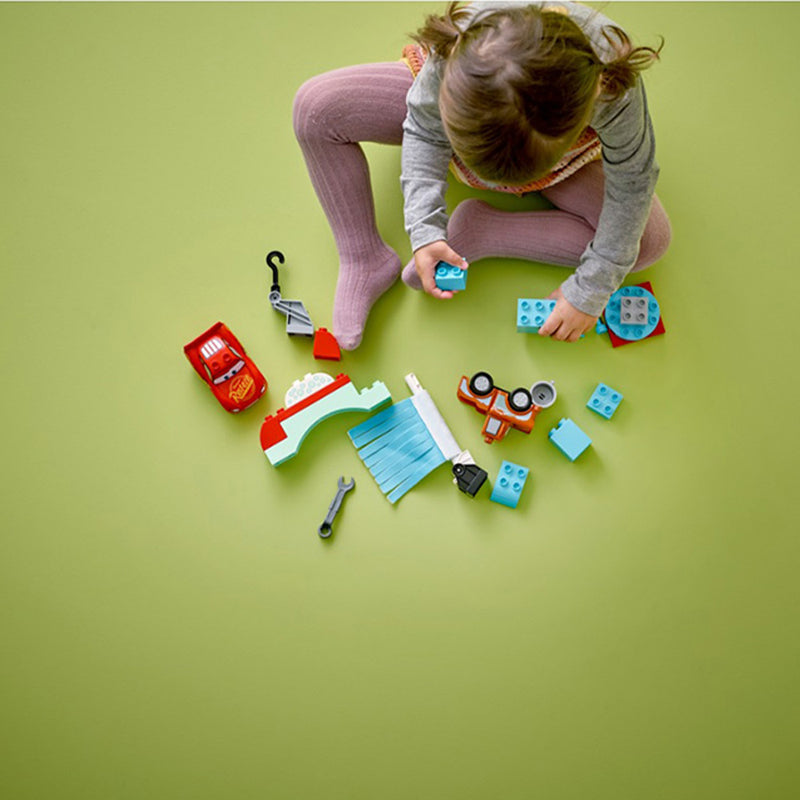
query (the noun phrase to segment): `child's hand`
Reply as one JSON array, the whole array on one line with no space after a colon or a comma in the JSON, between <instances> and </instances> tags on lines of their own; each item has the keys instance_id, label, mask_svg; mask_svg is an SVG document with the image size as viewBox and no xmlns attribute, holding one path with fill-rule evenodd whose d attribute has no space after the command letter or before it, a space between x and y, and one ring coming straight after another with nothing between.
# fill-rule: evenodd
<instances>
[{"instance_id":1,"label":"child's hand","mask_svg":"<svg viewBox=\"0 0 800 800\"><path fill-rule=\"evenodd\" d=\"M439 290L435 283L435 269L439 261L443 261L463 269L468 269L468 262L450 248L446 241L438 240L416 250L414 254L415 266L425 292L439 299L451 299L455 292Z\"/></svg>"},{"instance_id":2,"label":"child's hand","mask_svg":"<svg viewBox=\"0 0 800 800\"><path fill-rule=\"evenodd\" d=\"M548 299L556 299L556 305L548 318L538 331L539 335L546 336L559 340L572 342L577 341L580 337L594 326L598 318L581 312L566 300L560 288L548 295Z\"/></svg>"}]
</instances>

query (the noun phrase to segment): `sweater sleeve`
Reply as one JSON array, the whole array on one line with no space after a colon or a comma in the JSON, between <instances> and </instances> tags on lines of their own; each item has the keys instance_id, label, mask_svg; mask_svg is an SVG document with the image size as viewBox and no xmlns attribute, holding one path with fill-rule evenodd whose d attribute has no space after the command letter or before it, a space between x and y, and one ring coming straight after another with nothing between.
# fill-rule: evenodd
<instances>
[{"instance_id":1,"label":"sweater sleeve","mask_svg":"<svg viewBox=\"0 0 800 800\"><path fill-rule=\"evenodd\" d=\"M640 77L634 86L619 99L610 103L601 103L591 123L601 139L604 180L604 199L595 236L582 255L578 269L561 285L564 296L576 308L593 316L601 313L612 293L617 290L636 262L641 237L648 218L659 170L655 157L655 141L643 83Z\"/></svg>"},{"instance_id":2,"label":"sweater sleeve","mask_svg":"<svg viewBox=\"0 0 800 800\"><path fill-rule=\"evenodd\" d=\"M441 79L441 65L433 56L426 61L407 95L407 113L404 123L401 162L401 184L404 197L404 211L405 225L414 251L422 246L446 237L448 219L445 203L448 167L453 151L444 131L438 106L438 98Z\"/></svg>"},{"instance_id":3,"label":"sweater sleeve","mask_svg":"<svg viewBox=\"0 0 800 800\"><path fill-rule=\"evenodd\" d=\"M407 115L404 122L401 162L401 185L404 197L404 212L405 226L414 251L431 242L446 239L448 218L445 201L449 164L453 154L452 147L444 131L438 101L444 63L433 54L424 63L407 95ZM479 14L500 8L531 4L531 0L505 0L505 2L478 0L466 6L466 14L460 25L467 27Z\"/></svg>"}]
</instances>

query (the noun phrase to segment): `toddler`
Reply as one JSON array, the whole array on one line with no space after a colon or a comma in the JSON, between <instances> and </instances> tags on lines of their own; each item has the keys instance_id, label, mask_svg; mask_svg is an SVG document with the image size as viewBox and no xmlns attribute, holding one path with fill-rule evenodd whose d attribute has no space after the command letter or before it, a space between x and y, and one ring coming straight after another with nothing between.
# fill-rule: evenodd
<instances>
[{"instance_id":1,"label":"toddler","mask_svg":"<svg viewBox=\"0 0 800 800\"><path fill-rule=\"evenodd\" d=\"M445 300L453 295L434 286L434 267L441 260L466 268L470 262L489 257L511 257L573 267L574 271L551 295L557 305L539 334L573 342L591 327L627 274L652 264L665 252L670 240L670 223L653 190L658 176L653 131L640 72L659 56L652 48L634 48L625 32L597 11L573 2L476 2L467 6L451 2L443 15L430 15L400 61L344 68L310 79L296 94L293 124L315 189L332 230L340 259L332 328L341 347L352 350L359 345L371 306L402 275L406 284ZM368 166L359 141L401 144L405 226L415 255L404 270L396 253L383 242L377 230ZM448 169L469 186L517 194L539 191L555 208L541 211L501 211L474 197L461 202L449 218L444 207Z\"/></svg>"}]
</instances>

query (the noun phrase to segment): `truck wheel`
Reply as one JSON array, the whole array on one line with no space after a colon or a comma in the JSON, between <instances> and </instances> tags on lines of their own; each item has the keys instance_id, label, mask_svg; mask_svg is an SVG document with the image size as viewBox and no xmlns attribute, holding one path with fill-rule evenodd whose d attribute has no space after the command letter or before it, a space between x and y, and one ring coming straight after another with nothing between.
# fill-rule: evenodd
<instances>
[{"instance_id":1,"label":"truck wheel","mask_svg":"<svg viewBox=\"0 0 800 800\"><path fill-rule=\"evenodd\" d=\"M511 408L518 413L523 413L529 410L533 404L531 396L527 389L523 388L517 388L508 394L508 403Z\"/></svg>"},{"instance_id":2,"label":"truck wheel","mask_svg":"<svg viewBox=\"0 0 800 800\"><path fill-rule=\"evenodd\" d=\"M494 387L492 376L486 372L478 372L472 376L469 382L469 387L472 393L478 396L487 396L493 391Z\"/></svg>"}]
</instances>

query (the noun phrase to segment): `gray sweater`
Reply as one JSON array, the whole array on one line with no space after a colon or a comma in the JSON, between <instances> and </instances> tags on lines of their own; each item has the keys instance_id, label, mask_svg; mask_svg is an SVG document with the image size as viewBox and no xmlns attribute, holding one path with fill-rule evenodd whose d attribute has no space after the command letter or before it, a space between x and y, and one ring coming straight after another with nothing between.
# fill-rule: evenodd
<instances>
[{"instance_id":1,"label":"gray sweater","mask_svg":"<svg viewBox=\"0 0 800 800\"><path fill-rule=\"evenodd\" d=\"M602 209L594 238L583 253L579 267L561 286L564 296L575 308L594 316L602 312L611 294L619 287L637 259L640 240L648 217L659 170L655 158L655 141L643 83L640 77L635 86L615 101L597 102L591 122L601 141L605 189ZM448 216L445 207L448 168L453 152L444 130L438 106L438 98L444 62L432 53L407 94L407 114L403 127L401 184L404 196L405 225L414 251L426 244L446 238ZM564 8L586 34L601 60L610 61L613 52L602 34L602 28L613 23L599 12L579 4L566 2L535 2L542 7L553 6ZM476 16L485 11L509 6L535 4L524 0L498 2L475 2L469 7Z\"/></svg>"}]
</instances>

